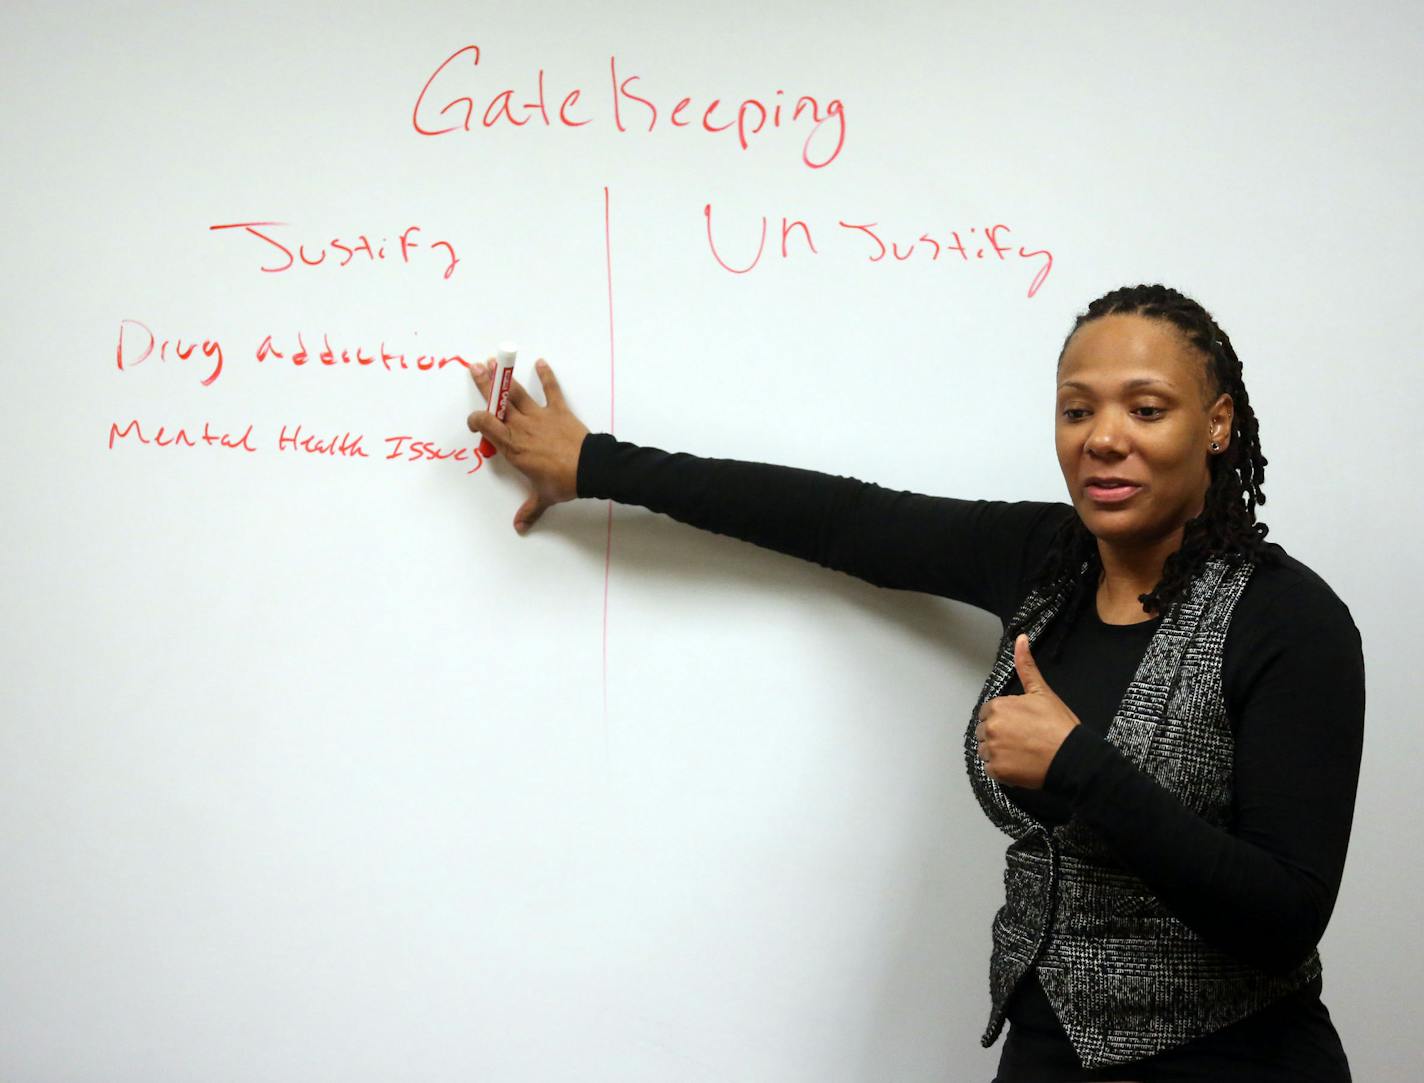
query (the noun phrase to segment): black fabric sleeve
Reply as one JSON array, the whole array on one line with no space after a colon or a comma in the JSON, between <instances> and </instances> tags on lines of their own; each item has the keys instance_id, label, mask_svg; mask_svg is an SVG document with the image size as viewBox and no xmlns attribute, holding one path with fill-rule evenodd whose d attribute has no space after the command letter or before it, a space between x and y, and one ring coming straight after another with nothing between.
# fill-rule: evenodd
<instances>
[{"instance_id":1,"label":"black fabric sleeve","mask_svg":"<svg viewBox=\"0 0 1424 1083\"><path fill-rule=\"evenodd\" d=\"M1006 618L1019 601L1015 596L1029 554L1043 550L1042 535L1066 506L1041 502L974 501L888 489L868 482L791 467L674 453L621 441L607 433L589 433L582 446L577 475L577 495L640 505L695 527L739 539L846 573L881 587L926 592L964 602Z\"/></svg>"},{"instance_id":2,"label":"black fabric sleeve","mask_svg":"<svg viewBox=\"0 0 1424 1083\"><path fill-rule=\"evenodd\" d=\"M1127 868L1146 882L1174 915L1218 948L1272 973L1286 973L1304 960L1323 935L1337 898L1351 829L1363 744L1365 681L1361 638L1347 608L1322 585L1321 591L1292 590L1271 599L1269 624L1241 630L1246 642L1234 645L1236 617L1227 644L1247 651L1247 677L1235 724L1235 823L1226 831L1208 824L1128 760L1102 736L1080 725L1070 732L1051 763L1043 787L1066 798L1076 816L1100 833Z\"/></svg>"}]
</instances>

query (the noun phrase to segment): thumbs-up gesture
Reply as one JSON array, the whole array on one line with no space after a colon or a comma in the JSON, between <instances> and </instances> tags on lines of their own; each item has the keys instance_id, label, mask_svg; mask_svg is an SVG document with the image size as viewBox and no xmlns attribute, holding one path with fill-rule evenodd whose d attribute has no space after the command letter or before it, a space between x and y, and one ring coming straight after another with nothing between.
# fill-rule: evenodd
<instances>
[{"instance_id":1,"label":"thumbs-up gesture","mask_svg":"<svg viewBox=\"0 0 1424 1083\"><path fill-rule=\"evenodd\" d=\"M1069 732L1082 723L1047 684L1031 654L1027 635L1020 634L1015 642L1015 667L1024 690L1022 695L992 697L980 707L975 733L987 775L1003 783L1029 789L1041 789L1050 763Z\"/></svg>"}]
</instances>

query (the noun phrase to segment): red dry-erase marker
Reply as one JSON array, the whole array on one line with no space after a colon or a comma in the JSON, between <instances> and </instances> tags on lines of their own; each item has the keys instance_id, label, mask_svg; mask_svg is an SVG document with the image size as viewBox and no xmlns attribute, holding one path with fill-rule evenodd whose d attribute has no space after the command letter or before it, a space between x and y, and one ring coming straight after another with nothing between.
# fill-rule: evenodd
<instances>
[{"instance_id":1,"label":"red dry-erase marker","mask_svg":"<svg viewBox=\"0 0 1424 1083\"><path fill-rule=\"evenodd\" d=\"M515 344L507 342L501 344L497 349L497 365L491 385L487 410L502 422L506 419L509 393L513 380L513 372L517 348ZM482 457L491 459L498 451L488 438L482 435L479 452Z\"/></svg>"}]
</instances>

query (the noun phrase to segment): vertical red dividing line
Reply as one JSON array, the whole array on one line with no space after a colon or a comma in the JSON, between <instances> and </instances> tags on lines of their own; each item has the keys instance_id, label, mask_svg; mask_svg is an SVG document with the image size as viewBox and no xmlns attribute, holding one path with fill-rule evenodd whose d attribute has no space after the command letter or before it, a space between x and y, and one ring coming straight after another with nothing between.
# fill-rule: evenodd
<instances>
[{"instance_id":1,"label":"vertical red dividing line","mask_svg":"<svg viewBox=\"0 0 1424 1083\"><path fill-rule=\"evenodd\" d=\"M609 374L610 378L609 433L615 434L615 349L610 220L610 197L608 187L604 185L605 246L609 325ZM608 606L613 520L613 500L608 501L605 552L604 589L602 624L602 691L605 746L607 741L608 719Z\"/></svg>"}]
</instances>

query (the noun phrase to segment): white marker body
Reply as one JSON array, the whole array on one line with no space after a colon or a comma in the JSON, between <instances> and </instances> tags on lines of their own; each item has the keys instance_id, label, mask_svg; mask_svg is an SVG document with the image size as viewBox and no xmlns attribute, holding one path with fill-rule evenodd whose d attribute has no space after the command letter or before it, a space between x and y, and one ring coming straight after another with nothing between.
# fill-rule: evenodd
<instances>
[{"instance_id":1,"label":"white marker body","mask_svg":"<svg viewBox=\"0 0 1424 1083\"><path fill-rule=\"evenodd\" d=\"M496 367L490 387L490 392L487 410L502 422L506 419L509 394L512 383L517 349L515 343L505 342L499 345L496 352ZM495 446L486 437L482 437L479 449L481 455L486 458L493 457L496 453Z\"/></svg>"}]
</instances>

